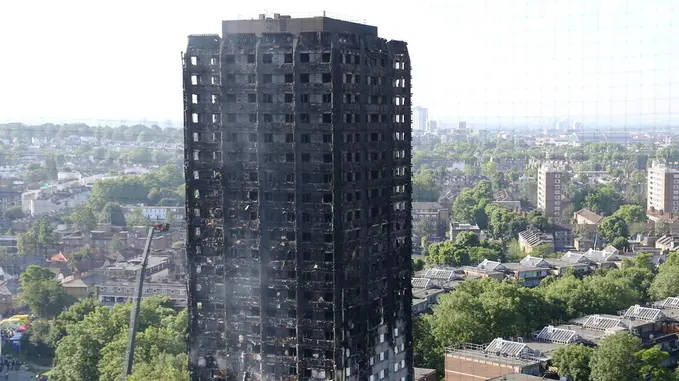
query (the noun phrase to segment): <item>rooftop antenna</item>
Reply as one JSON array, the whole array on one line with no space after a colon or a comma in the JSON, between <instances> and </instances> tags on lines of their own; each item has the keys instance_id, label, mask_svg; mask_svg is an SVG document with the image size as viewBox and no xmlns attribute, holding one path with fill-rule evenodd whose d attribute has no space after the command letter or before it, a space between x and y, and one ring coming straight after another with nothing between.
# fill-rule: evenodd
<instances>
[{"instance_id":1,"label":"rooftop antenna","mask_svg":"<svg viewBox=\"0 0 679 381\"><path fill-rule=\"evenodd\" d=\"M327 11L323 10L323 17L326 17L326 12Z\"/></svg>"}]
</instances>

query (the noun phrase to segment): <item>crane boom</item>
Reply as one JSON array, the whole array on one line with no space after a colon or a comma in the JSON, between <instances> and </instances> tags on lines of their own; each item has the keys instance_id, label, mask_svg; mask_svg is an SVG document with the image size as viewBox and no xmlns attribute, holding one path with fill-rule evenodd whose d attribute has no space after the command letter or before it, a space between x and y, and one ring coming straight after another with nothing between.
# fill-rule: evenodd
<instances>
[{"instance_id":1,"label":"crane boom","mask_svg":"<svg viewBox=\"0 0 679 381\"><path fill-rule=\"evenodd\" d=\"M157 230L153 227L149 227L149 231L147 237L144 248L141 266L136 275L136 288L135 293L137 297L132 300L133 304L130 317L129 336L127 349L125 359L125 367L122 380L125 381L127 376L132 373L133 362L135 346L137 323L143 291L143 284L152 240L154 233Z\"/></svg>"}]
</instances>

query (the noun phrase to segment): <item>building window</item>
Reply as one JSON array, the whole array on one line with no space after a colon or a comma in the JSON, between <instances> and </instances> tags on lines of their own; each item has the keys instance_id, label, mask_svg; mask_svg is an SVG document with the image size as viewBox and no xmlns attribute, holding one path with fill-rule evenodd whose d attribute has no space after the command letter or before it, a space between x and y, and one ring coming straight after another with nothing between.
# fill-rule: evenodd
<instances>
[{"instance_id":1,"label":"building window","mask_svg":"<svg viewBox=\"0 0 679 381\"><path fill-rule=\"evenodd\" d=\"M262 57L262 62L266 64L268 64L272 63L272 54L263 54Z\"/></svg>"}]
</instances>

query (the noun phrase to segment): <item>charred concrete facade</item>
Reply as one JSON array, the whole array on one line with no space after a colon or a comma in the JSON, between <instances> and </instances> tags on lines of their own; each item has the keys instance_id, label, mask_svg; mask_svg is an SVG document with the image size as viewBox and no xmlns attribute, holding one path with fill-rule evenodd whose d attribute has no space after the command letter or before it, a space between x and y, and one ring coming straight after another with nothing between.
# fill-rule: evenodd
<instances>
[{"instance_id":1,"label":"charred concrete facade","mask_svg":"<svg viewBox=\"0 0 679 381\"><path fill-rule=\"evenodd\" d=\"M295 19L279 15L271 19L223 21L223 35L191 35L184 57L185 144L190 314L190 351L192 380L273 380L412 381L410 260L411 242L411 123L410 62L406 43L379 38L375 27L322 17Z\"/></svg>"}]
</instances>

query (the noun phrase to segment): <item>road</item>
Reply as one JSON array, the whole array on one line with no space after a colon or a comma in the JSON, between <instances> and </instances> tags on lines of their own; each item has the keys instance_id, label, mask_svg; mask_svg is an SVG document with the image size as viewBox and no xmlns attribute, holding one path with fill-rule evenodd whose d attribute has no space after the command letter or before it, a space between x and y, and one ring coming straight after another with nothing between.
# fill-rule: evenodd
<instances>
[{"instance_id":1,"label":"road","mask_svg":"<svg viewBox=\"0 0 679 381\"><path fill-rule=\"evenodd\" d=\"M36 374L38 373L31 373L24 371L10 371L12 372L8 372L8 376L10 376L6 379L9 381L26 381L30 380L35 381L36 379ZM0 376L0 381L4 381L5 380L4 371Z\"/></svg>"}]
</instances>

